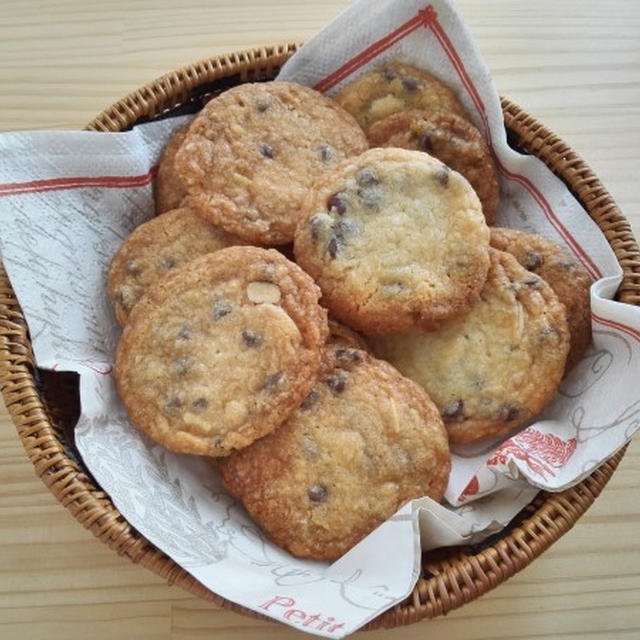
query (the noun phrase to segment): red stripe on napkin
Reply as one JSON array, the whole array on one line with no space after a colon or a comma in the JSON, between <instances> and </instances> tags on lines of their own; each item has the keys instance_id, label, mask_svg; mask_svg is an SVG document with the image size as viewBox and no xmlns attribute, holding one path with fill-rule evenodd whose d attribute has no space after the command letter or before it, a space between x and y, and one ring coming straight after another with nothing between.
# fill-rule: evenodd
<instances>
[{"instance_id":1,"label":"red stripe on napkin","mask_svg":"<svg viewBox=\"0 0 640 640\"><path fill-rule=\"evenodd\" d=\"M316 91L325 92L382 52L390 47L396 42L402 39L425 24L427 10L432 9L430 5L423 11L418 12L416 15L396 29L366 48L322 80L313 87Z\"/></svg>"},{"instance_id":2,"label":"red stripe on napkin","mask_svg":"<svg viewBox=\"0 0 640 640\"><path fill-rule=\"evenodd\" d=\"M468 93L484 125L485 136L490 142L488 121L484 104L477 89L471 80L457 51L439 22L432 5L428 5L413 17L363 50L314 86L316 90L324 92L330 89L356 71L379 54L422 26L431 30L449 59ZM555 214L545 197L529 179L522 175L509 171L496 159L498 168L506 178L518 182L527 190L538 205L549 222L563 239L594 280L602 277L601 271Z\"/></svg>"},{"instance_id":3,"label":"red stripe on napkin","mask_svg":"<svg viewBox=\"0 0 640 640\"><path fill-rule=\"evenodd\" d=\"M153 167L145 174L134 176L107 176L85 177L69 177L0 184L0 197L31 193L59 190L93 187L116 188L127 188L144 186L152 181L157 171L157 167Z\"/></svg>"},{"instance_id":4,"label":"red stripe on napkin","mask_svg":"<svg viewBox=\"0 0 640 640\"><path fill-rule=\"evenodd\" d=\"M591 315L592 319L599 323L609 327L617 329L625 333L636 340L636 341L640 342L640 332L633 328L615 321L608 319L603 318L599 316L592 312Z\"/></svg>"},{"instance_id":5,"label":"red stripe on napkin","mask_svg":"<svg viewBox=\"0 0 640 640\"><path fill-rule=\"evenodd\" d=\"M520 174L512 173L496 159L498 166L505 176L521 184L530 194L541 208L545 216L589 272L593 280L603 277L600 270L578 243L554 213L551 207L543 195L528 178ZM448 57L471 98L482 120L488 137L488 122L485 107L477 89L471 80L458 53L442 27L436 19L427 25L432 31Z\"/></svg>"}]
</instances>

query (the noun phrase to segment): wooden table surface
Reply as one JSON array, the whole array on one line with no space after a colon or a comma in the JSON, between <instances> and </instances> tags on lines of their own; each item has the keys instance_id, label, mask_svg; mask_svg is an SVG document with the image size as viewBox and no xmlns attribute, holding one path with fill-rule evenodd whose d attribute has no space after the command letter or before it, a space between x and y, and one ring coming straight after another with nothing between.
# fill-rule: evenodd
<instances>
[{"instance_id":1,"label":"wooden table surface","mask_svg":"<svg viewBox=\"0 0 640 640\"><path fill-rule=\"evenodd\" d=\"M346 4L345 0L178 0L135 0L98 3L76 0L3 0L0 12L0 131L18 129L80 128L111 102L166 71L210 55L265 44L309 38ZM28 640L138 638L178 639L303 638L301 633L224 611L165 584L152 573L119 557L85 531L54 499L34 474L12 424L0 402L0 638ZM640 3L631 1L597 2L589 0L457 0L479 43L500 92L514 100L571 144L591 164L640 235L640 191L637 178L640 161ZM530 567L486 596L443 618L395 630L358 634L361 638L529 639L536 638L640 638L640 443L634 442L602 496L572 530Z\"/></svg>"}]
</instances>

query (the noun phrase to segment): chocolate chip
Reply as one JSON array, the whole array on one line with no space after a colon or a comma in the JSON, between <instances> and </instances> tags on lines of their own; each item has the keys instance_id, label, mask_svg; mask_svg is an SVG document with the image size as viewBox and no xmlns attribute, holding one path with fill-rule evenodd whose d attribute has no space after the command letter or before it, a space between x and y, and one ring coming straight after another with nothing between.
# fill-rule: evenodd
<instances>
[{"instance_id":1,"label":"chocolate chip","mask_svg":"<svg viewBox=\"0 0 640 640\"><path fill-rule=\"evenodd\" d=\"M388 283L385 283L382 285L386 293L391 294L398 294L402 293L405 289L405 285L401 282L392 282Z\"/></svg>"},{"instance_id":2,"label":"chocolate chip","mask_svg":"<svg viewBox=\"0 0 640 640\"><path fill-rule=\"evenodd\" d=\"M319 392L314 389L312 389L303 401L300 406L301 409L306 410L315 404L318 400L320 396Z\"/></svg>"},{"instance_id":3,"label":"chocolate chip","mask_svg":"<svg viewBox=\"0 0 640 640\"><path fill-rule=\"evenodd\" d=\"M395 72L389 69L385 69L382 73L383 78L388 82L391 82L396 76Z\"/></svg>"},{"instance_id":4,"label":"chocolate chip","mask_svg":"<svg viewBox=\"0 0 640 640\"><path fill-rule=\"evenodd\" d=\"M372 210L377 210L382 199L382 192L380 188L374 185L366 187L360 188L357 190L357 194L366 208Z\"/></svg>"},{"instance_id":5,"label":"chocolate chip","mask_svg":"<svg viewBox=\"0 0 640 640\"><path fill-rule=\"evenodd\" d=\"M302 435L300 442L302 448L304 452L309 458L313 459L317 458L319 453L317 444L314 438L306 433Z\"/></svg>"},{"instance_id":6,"label":"chocolate chip","mask_svg":"<svg viewBox=\"0 0 640 640\"><path fill-rule=\"evenodd\" d=\"M327 497L328 492L324 486L318 484L310 487L308 491L308 496L310 500L316 502L320 502L324 501Z\"/></svg>"},{"instance_id":7,"label":"chocolate chip","mask_svg":"<svg viewBox=\"0 0 640 640\"><path fill-rule=\"evenodd\" d=\"M558 338L558 332L556 328L550 325L549 325L541 330L540 335L544 340L551 338Z\"/></svg>"},{"instance_id":8,"label":"chocolate chip","mask_svg":"<svg viewBox=\"0 0 640 640\"><path fill-rule=\"evenodd\" d=\"M214 319L217 320L231 313L232 308L230 304L227 300L220 298L217 299L212 302L212 314Z\"/></svg>"},{"instance_id":9,"label":"chocolate chip","mask_svg":"<svg viewBox=\"0 0 640 640\"><path fill-rule=\"evenodd\" d=\"M350 364L358 362L362 360L360 353L355 349L351 349L339 348L334 350L334 355L337 360L342 364Z\"/></svg>"},{"instance_id":10,"label":"chocolate chip","mask_svg":"<svg viewBox=\"0 0 640 640\"><path fill-rule=\"evenodd\" d=\"M255 103L256 109L260 112L265 112L269 107L269 101L265 98L258 98Z\"/></svg>"},{"instance_id":11,"label":"chocolate chip","mask_svg":"<svg viewBox=\"0 0 640 640\"><path fill-rule=\"evenodd\" d=\"M275 390L281 381L283 377L282 372L277 372L266 377L264 382L261 389L271 391Z\"/></svg>"},{"instance_id":12,"label":"chocolate chip","mask_svg":"<svg viewBox=\"0 0 640 640\"><path fill-rule=\"evenodd\" d=\"M348 373L343 370L335 370L335 372L324 377L324 381L330 389L334 395L338 395L344 391L348 378Z\"/></svg>"},{"instance_id":13,"label":"chocolate chip","mask_svg":"<svg viewBox=\"0 0 640 640\"><path fill-rule=\"evenodd\" d=\"M418 89L420 85L419 81L415 78L411 76L404 76L402 79L402 84L405 89L409 91L414 91Z\"/></svg>"},{"instance_id":14,"label":"chocolate chip","mask_svg":"<svg viewBox=\"0 0 640 640\"><path fill-rule=\"evenodd\" d=\"M182 407L182 402L180 398L176 395L172 395L164 401L164 410L167 411L172 412Z\"/></svg>"},{"instance_id":15,"label":"chocolate chip","mask_svg":"<svg viewBox=\"0 0 640 640\"><path fill-rule=\"evenodd\" d=\"M186 374L190 367L190 363L189 359L185 357L181 357L173 361L171 368L174 375L180 376Z\"/></svg>"},{"instance_id":16,"label":"chocolate chip","mask_svg":"<svg viewBox=\"0 0 640 640\"><path fill-rule=\"evenodd\" d=\"M433 153L433 140L431 134L427 132L428 133L421 134L418 141L419 148L424 151L428 153Z\"/></svg>"},{"instance_id":17,"label":"chocolate chip","mask_svg":"<svg viewBox=\"0 0 640 640\"><path fill-rule=\"evenodd\" d=\"M168 270L173 268L177 265L176 264L175 260L166 257L162 257L160 261L162 266L166 269Z\"/></svg>"},{"instance_id":18,"label":"chocolate chip","mask_svg":"<svg viewBox=\"0 0 640 640\"><path fill-rule=\"evenodd\" d=\"M198 398L192 402L192 408L199 411L207 408L209 403L207 399L203 397L199 397L201 398Z\"/></svg>"},{"instance_id":19,"label":"chocolate chip","mask_svg":"<svg viewBox=\"0 0 640 640\"><path fill-rule=\"evenodd\" d=\"M266 143L260 143L258 146L260 153L265 157L269 158L273 158L273 147L270 145Z\"/></svg>"},{"instance_id":20,"label":"chocolate chip","mask_svg":"<svg viewBox=\"0 0 640 640\"><path fill-rule=\"evenodd\" d=\"M140 274L141 273L141 269L138 264L135 260L128 260L126 263L126 272L131 275L136 276Z\"/></svg>"},{"instance_id":21,"label":"chocolate chip","mask_svg":"<svg viewBox=\"0 0 640 640\"><path fill-rule=\"evenodd\" d=\"M324 164L328 164L333 162L337 159L336 154L334 148L327 144L325 144L318 147L318 154L320 159Z\"/></svg>"},{"instance_id":22,"label":"chocolate chip","mask_svg":"<svg viewBox=\"0 0 640 640\"><path fill-rule=\"evenodd\" d=\"M242 331L242 339L246 346L251 347L259 347L263 341L263 337L259 334L250 329L246 329Z\"/></svg>"},{"instance_id":23,"label":"chocolate chip","mask_svg":"<svg viewBox=\"0 0 640 640\"><path fill-rule=\"evenodd\" d=\"M541 279L536 277L532 277L534 278L529 278L523 281L523 284L533 287L539 287L541 283Z\"/></svg>"},{"instance_id":24,"label":"chocolate chip","mask_svg":"<svg viewBox=\"0 0 640 640\"><path fill-rule=\"evenodd\" d=\"M450 169L446 165L442 165L442 167L438 171L435 176L437 181L441 186L447 188L449 181Z\"/></svg>"},{"instance_id":25,"label":"chocolate chip","mask_svg":"<svg viewBox=\"0 0 640 640\"><path fill-rule=\"evenodd\" d=\"M366 187L378 184L378 179L376 174L374 170L368 167L363 169L357 174L356 179L358 186L362 187Z\"/></svg>"},{"instance_id":26,"label":"chocolate chip","mask_svg":"<svg viewBox=\"0 0 640 640\"><path fill-rule=\"evenodd\" d=\"M542 258L540 254L534 251L530 251L525 254L523 261L524 268L530 271L534 271L539 268L542 264Z\"/></svg>"},{"instance_id":27,"label":"chocolate chip","mask_svg":"<svg viewBox=\"0 0 640 640\"><path fill-rule=\"evenodd\" d=\"M332 226L332 232L327 242L325 250L332 259L335 259L345 243L345 238L352 234L357 232L358 228L356 224L351 220L347 219L337 220Z\"/></svg>"},{"instance_id":28,"label":"chocolate chip","mask_svg":"<svg viewBox=\"0 0 640 640\"><path fill-rule=\"evenodd\" d=\"M260 265L260 280L266 282L273 282L275 278L276 274L276 269L273 263L267 262L262 262Z\"/></svg>"},{"instance_id":29,"label":"chocolate chip","mask_svg":"<svg viewBox=\"0 0 640 640\"><path fill-rule=\"evenodd\" d=\"M453 420L462 417L464 408L464 401L461 399L455 399L448 402L443 408L441 413L444 419Z\"/></svg>"},{"instance_id":30,"label":"chocolate chip","mask_svg":"<svg viewBox=\"0 0 640 640\"><path fill-rule=\"evenodd\" d=\"M500 418L505 421L509 422L517 418L521 415L521 408L518 406L510 403L506 403L501 409L500 414Z\"/></svg>"},{"instance_id":31,"label":"chocolate chip","mask_svg":"<svg viewBox=\"0 0 640 640\"><path fill-rule=\"evenodd\" d=\"M329 197L327 201L327 207L328 211L335 211L337 214L342 215L346 212L347 208L347 201L344 193L338 192Z\"/></svg>"},{"instance_id":32,"label":"chocolate chip","mask_svg":"<svg viewBox=\"0 0 640 640\"><path fill-rule=\"evenodd\" d=\"M310 235L312 240L317 240L320 236L320 231L323 226L323 222L321 216L315 215L310 219L309 223Z\"/></svg>"},{"instance_id":33,"label":"chocolate chip","mask_svg":"<svg viewBox=\"0 0 640 640\"><path fill-rule=\"evenodd\" d=\"M187 340L191 338L189 329L185 326L181 326L177 333L177 337L182 340Z\"/></svg>"},{"instance_id":34,"label":"chocolate chip","mask_svg":"<svg viewBox=\"0 0 640 640\"><path fill-rule=\"evenodd\" d=\"M329 255L332 259L336 258L339 248L339 242L338 238L334 235L332 235L329 240L327 244L326 250Z\"/></svg>"},{"instance_id":35,"label":"chocolate chip","mask_svg":"<svg viewBox=\"0 0 640 640\"><path fill-rule=\"evenodd\" d=\"M353 220L349 219L342 219L336 221L333 225L334 232L340 241L344 241L345 237L357 233L358 229L357 224Z\"/></svg>"}]
</instances>

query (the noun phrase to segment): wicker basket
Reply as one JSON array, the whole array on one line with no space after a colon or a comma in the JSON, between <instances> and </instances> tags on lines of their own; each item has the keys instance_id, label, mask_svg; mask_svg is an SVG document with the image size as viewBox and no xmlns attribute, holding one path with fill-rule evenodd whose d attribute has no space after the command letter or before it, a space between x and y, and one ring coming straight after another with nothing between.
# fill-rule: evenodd
<instances>
[{"instance_id":1,"label":"wicker basket","mask_svg":"<svg viewBox=\"0 0 640 640\"><path fill-rule=\"evenodd\" d=\"M74 448L73 428L79 412L78 375L39 371L35 367L26 324L6 274L0 266L0 383L4 399L29 457L42 481L79 522L114 550L162 576L170 584L176 584L205 599L248 614L256 615L210 592L132 528L82 466ZM367 624L367 628L391 627L441 615L482 595L525 567L574 525L603 489L625 453L623 449L574 488L557 494L540 493L505 529L479 546L450 548L424 554L421 576L408 599ZM240 82L271 79L299 45L291 43L212 58L166 75L115 103L88 125L89 130L118 131L150 119L197 110L209 96ZM640 252L625 218L592 171L566 144L508 100L503 100L505 125L512 145L537 156L561 177L603 231L622 267L625 274L617 295L619 300L640 306Z\"/></svg>"}]
</instances>

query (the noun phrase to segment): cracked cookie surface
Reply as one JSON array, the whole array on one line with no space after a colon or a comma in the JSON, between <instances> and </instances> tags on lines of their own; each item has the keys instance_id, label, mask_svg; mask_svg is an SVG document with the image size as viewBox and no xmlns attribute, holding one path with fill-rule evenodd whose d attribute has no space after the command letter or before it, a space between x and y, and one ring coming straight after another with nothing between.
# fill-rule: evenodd
<instances>
[{"instance_id":1,"label":"cracked cookie surface","mask_svg":"<svg viewBox=\"0 0 640 640\"><path fill-rule=\"evenodd\" d=\"M303 217L296 231L294 246L296 261L316 280L323 292L323 303L337 319L365 333L382 334L417 326L431 329L439 323L466 311L482 287L487 275L489 234L476 194L464 178L427 154L415 151L387 148L370 150L355 158L346 160L319 180L313 187L303 205Z\"/></svg>"},{"instance_id":2,"label":"cracked cookie surface","mask_svg":"<svg viewBox=\"0 0 640 640\"><path fill-rule=\"evenodd\" d=\"M591 326L590 293L591 278L585 268L561 246L539 235L506 228L492 228L491 233L491 246L512 254L524 268L540 276L549 284L565 307L570 337L570 347L565 369L566 373L576 365L591 342Z\"/></svg>"},{"instance_id":3,"label":"cracked cookie surface","mask_svg":"<svg viewBox=\"0 0 640 640\"><path fill-rule=\"evenodd\" d=\"M198 256L218 250L242 242L221 229L208 223L189 208L180 208L162 214L138 226L124 241L111 261L107 281L107 291L119 325L125 324L131 310L149 286L175 269Z\"/></svg>"},{"instance_id":4,"label":"cracked cookie surface","mask_svg":"<svg viewBox=\"0 0 640 640\"><path fill-rule=\"evenodd\" d=\"M508 253L490 249L491 265L487 281L476 303L468 314L447 324L439 330L431 333L407 332L372 340L371 345L377 356L387 359L405 375L417 382L426 390L441 412L452 444L463 444L506 433L519 427L537 414L551 399L562 376L569 347L569 334L563 306L549 285L540 277L526 270Z\"/></svg>"},{"instance_id":5,"label":"cracked cookie surface","mask_svg":"<svg viewBox=\"0 0 640 640\"><path fill-rule=\"evenodd\" d=\"M428 111L443 111L467 118L466 112L452 90L436 78L425 71L409 65L394 62L390 62L368 72L344 86L333 98L347 111L352 114L366 133L373 123L397 112L413 109Z\"/></svg>"},{"instance_id":6,"label":"cracked cookie surface","mask_svg":"<svg viewBox=\"0 0 640 640\"><path fill-rule=\"evenodd\" d=\"M251 243L265 245L281 245L291 241L299 215L300 204L311 184L325 171L346 157L359 154L369 147L364 134L354 119L335 102L308 87L286 82L241 84L211 100L195 118L176 157L176 168L188 191L190 202L202 216Z\"/></svg>"},{"instance_id":7,"label":"cracked cookie surface","mask_svg":"<svg viewBox=\"0 0 640 640\"><path fill-rule=\"evenodd\" d=\"M480 133L474 126L463 118L451 113L415 111L406 111L397 113L377 122L368 130L367 137L373 147L397 147L423 151L437 158L452 169L463 175L471 185L480 199L487 224L491 225L495 221L499 197L499 187L496 168L489 147Z\"/></svg>"},{"instance_id":8,"label":"cracked cookie surface","mask_svg":"<svg viewBox=\"0 0 640 640\"><path fill-rule=\"evenodd\" d=\"M133 423L159 443L174 451L213 456L227 455L275 429L307 395L316 379L328 330L326 312L318 304L319 290L304 272L276 251L243 246L227 248L195 259L153 285L134 308L124 329L116 354L115 375L118 391Z\"/></svg>"},{"instance_id":9,"label":"cracked cookie surface","mask_svg":"<svg viewBox=\"0 0 640 640\"><path fill-rule=\"evenodd\" d=\"M231 493L240 499L254 519L276 543L296 556L332 560L339 557L409 500L427 495L437 501L442 499L449 475L450 459L446 433L437 409L421 389L386 363L371 357L364 351L342 346L326 348L322 372L301 405L282 426L250 447L223 460L221 466L222 480Z\"/></svg>"}]
</instances>

